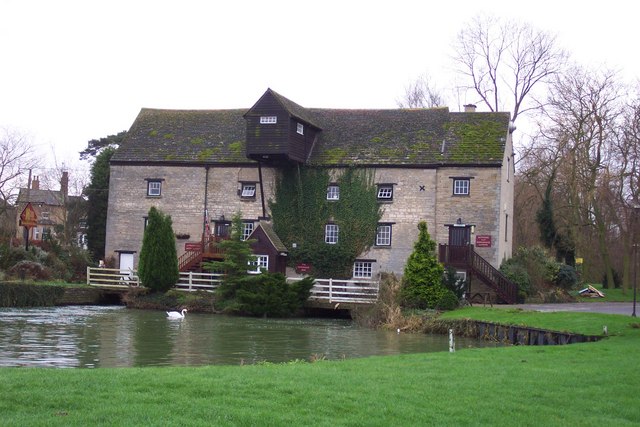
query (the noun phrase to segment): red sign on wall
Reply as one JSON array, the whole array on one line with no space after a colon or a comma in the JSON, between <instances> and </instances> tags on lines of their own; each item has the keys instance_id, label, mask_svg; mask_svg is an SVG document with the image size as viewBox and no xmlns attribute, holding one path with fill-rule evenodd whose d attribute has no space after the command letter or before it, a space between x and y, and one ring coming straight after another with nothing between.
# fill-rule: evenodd
<instances>
[{"instance_id":1,"label":"red sign on wall","mask_svg":"<svg viewBox=\"0 0 640 427\"><path fill-rule=\"evenodd\" d=\"M202 246L201 243L185 243L185 251L200 251L202 250Z\"/></svg>"},{"instance_id":2,"label":"red sign on wall","mask_svg":"<svg viewBox=\"0 0 640 427\"><path fill-rule=\"evenodd\" d=\"M478 247L487 247L487 248L492 246L492 240L491 235L477 235L476 237L476 241L475 246Z\"/></svg>"},{"instance_id":3,"label":"red sign on wall","mask_svg":"<svg viewBox=\"0 0 640 427\"><path fill-rule=\"evenodd\" d=\"M296 265L296 272L299 273L309 273L311 270L311 265L306 263L300 263Z\"/></svg>"}]
</instances>

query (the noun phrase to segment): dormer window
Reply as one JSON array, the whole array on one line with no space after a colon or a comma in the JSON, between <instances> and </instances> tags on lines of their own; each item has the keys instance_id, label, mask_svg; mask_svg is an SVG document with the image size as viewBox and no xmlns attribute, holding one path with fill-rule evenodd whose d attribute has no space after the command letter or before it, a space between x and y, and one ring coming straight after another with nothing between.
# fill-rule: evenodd
<instances>
[{"instance_id":1,"label":"dormer window","mask_svg":"<svg viewBox=\"0 0 640 427\"><path fill-rule=\"evenodd\" d=\"M297 123L297 133L301 135L305 134L304 133L304 128L303 124L299 123Z\"/></svg>"},{"instance_id":2,"label":"dormer window","mask_svg":"<svg viewBox=\"0 0 640 427\"><path fill-rule=\"evenodd\" d=\"M261 116L260 119L260 124L276 124L277 122L277 116Z\"/></svg>"}]
</instances>

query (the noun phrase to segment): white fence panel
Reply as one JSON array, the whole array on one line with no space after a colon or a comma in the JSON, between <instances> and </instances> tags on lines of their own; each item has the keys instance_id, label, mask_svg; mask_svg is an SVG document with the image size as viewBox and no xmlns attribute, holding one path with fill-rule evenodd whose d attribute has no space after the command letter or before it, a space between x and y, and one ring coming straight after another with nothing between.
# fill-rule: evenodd
<instances>
[{"instance_id":1,"label":"white fence panel","mask_svg":"<svg viewBox=\"0 0 640 427\"><path fill-rule=\"evenodd\" d=\"M374 303L378 297L379 284L375 281L359 280L320 279L316 279L314 285L311 290L309 299L323 301L331 303L335 302L356 303ZM299 278L290 278L287 280L302 280Z\"/></svg>"}]
</instances>

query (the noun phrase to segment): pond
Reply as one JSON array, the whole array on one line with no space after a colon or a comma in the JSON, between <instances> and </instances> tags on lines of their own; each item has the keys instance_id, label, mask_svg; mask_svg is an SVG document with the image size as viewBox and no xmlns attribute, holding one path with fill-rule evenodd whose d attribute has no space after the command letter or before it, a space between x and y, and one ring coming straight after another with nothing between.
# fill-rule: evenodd
<instances>
[{"instance_id":1,"label":"pond","mask_svg":"<svg viewBox=\"0 0 640 427\"><path fill-rule=\"evenodd\" d=\"M95 368L102 367L183 366L252 364L262 362L285 362L298 359L309 360L315 358L336 359L423 352L448 351L448 337L439 335L414 334L372 330L360 327L350 320L304 318L300 319L260 319L196 313L187 313L184 319L168 319L164 311L136 310L118 306L69 306L44 308L0 308L0 366L63 367ZM493 346L493 343L459 337L455 348Z\"/></svg>"}]
</instances>

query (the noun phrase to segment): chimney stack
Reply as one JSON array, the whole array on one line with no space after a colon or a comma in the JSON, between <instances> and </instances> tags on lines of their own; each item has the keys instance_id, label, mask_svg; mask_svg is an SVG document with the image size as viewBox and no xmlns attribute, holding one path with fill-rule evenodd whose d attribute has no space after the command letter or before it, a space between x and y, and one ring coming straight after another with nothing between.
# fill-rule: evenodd
<instances>
[{"instance_id":1,"label":"chimney stack","mask_svg":"<svg viewBox=\"0 0 640 427\"><path fill-rule=\"evenodd\" d=\"M464 112L476 112L476 105L474 104L468 104L463 106L464 108Z\"/></svg>"},{"instance_id":2,"label":"chimney stack","mask_svg":"<svg viewBox=\"0 0 640 427\"><path fill-rule=\"evenodd\" d=\"M35 175L32 181L32 186L31 188L35 190L39 190L39 177Z\"/></svg>"},{"instance_id":3,"label":"chimney stack","mask_svg":"<svg viewBox=\"0 0 640 427\"><path fill-rule=\"evenodd\" d=\"M68 195L68 189L69 181L68 172L64 171L61 178L60 183L60 190L65 200Z\"/></svg>"}]
</instances>

